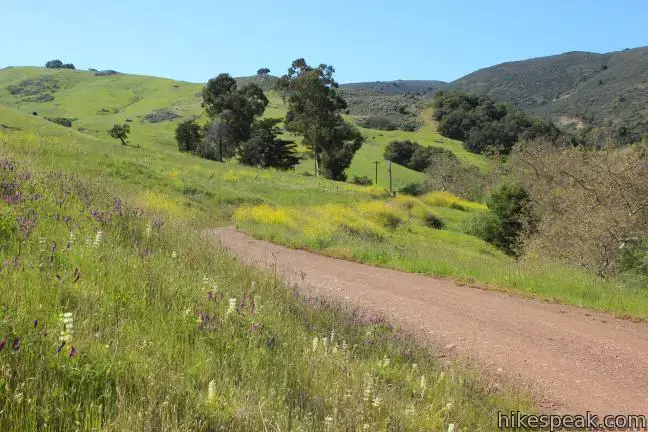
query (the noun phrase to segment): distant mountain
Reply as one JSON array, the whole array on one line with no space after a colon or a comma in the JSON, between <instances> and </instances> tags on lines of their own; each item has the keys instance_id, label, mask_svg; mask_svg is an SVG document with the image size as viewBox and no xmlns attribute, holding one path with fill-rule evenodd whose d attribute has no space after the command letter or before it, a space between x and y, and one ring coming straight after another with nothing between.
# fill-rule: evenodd
<instances>
[{"instance_id":1,"label":"distant mountain","mask_svg":"<svg viewBox=\"0 0 648 432\"><path fill-rule=\"evenodd\" d=\"M406 95L433 96L437 91L442 90L448 87L448 83L442 81L430 80L398 80L394 81L384 81L366 82L342 84L341 87L344 91L349 92L357 91L371 95L391 96Z\"/></svg>"},{"instance_id":2,"label":"distant mountain","mask_svg":"<svg viewBox=\"0 0 648 432\"><path fill-rule=\"evenodd\" d=\"M635 139L648 132L648 46L603 54L583 52L571 52L558 55L505 63L476 71L451 83L451 89L488 95L497 101L509 102L530 113L551 118L559 125L576 128L588 125L612 129L618 137L628 140Z\"/></svg>"}]
</instances>

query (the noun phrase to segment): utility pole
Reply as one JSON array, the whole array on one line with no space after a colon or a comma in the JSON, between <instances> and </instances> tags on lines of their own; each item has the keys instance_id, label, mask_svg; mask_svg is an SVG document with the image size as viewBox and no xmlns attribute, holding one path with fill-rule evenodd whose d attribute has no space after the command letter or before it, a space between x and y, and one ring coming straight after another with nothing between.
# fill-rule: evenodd
<instances>
[{"instance_id":1,"label":"utility pole","mask_svg":"<svg viewBox=\"0 0 648 432\"><path fill-rule=\"evenodd\" d=\"M388 162L389 184L389 187L390 195L393 196L392 183L392 163L390 159Z\"/></svg>"},{"instance_id":2,"label":"utility pole","mask_svg":"<svg viewBox=\"0 0 648 432\"><path fill-rule=\"evenodd\" d=\"M373 162L375 165L375 185L378 185L378 166L380 163L380 161L375 161Z\"/></svg>"}]
</instances>

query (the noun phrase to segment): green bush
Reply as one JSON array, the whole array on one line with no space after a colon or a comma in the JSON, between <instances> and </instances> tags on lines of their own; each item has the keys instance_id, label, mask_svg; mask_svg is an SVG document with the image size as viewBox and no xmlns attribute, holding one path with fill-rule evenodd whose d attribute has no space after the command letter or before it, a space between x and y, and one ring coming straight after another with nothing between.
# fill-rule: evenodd
<instances>
[{"instance_id":1,"label":"green bush","mask_svg":"<svg viewBox=\"0 0 648 432\"><path fill-rule=\"evenodd\" d=\"M423 195L426 191L426 188L424 184L420 183L411 183L401 188L399 192L406 195L417 196Z\"/></svg>"},{"instance_id":2,"label":"green bush","mask_svg":"<svg viewBox=\"0 0 648 432\"><path fill-rule=\"evenodd\" d=\"M351 183L364 186L370 186L374 183L373 182L369 177L365 176L360 177L356 176L354 176Z\"/></svg>"},{"instance_id":3,"label":"green bush","mask_svg":"<svg viewBox=\"0 0 648 432\"><path fill-rule=\"evenodd\" d=\"M361 126L365 128L374 129L380 130L391 131L398 129L398 124L397 124L386 117L378 116L369 116L367 117L358 118L357 122Z\"/></svg>"},{"instance_id":4,"label":"green bush","mask_svg":"<svg viewBox=\"0 0 648 432\"><path fill-rule=\"evenodd\" d=\"M523 234L528 231L532 231L535 225L528 194L522 186L517 184L505 184L494 190L489 201L489 212L480 213L472 222L469 232L477 236L501 249L509 255L518 255Z\"/></svg>"},{"instance_id":5,"label":"green bush","mask_svg":"<svg viewBox=\"0 0 648 432\"><path fill-rule=\"evenodd\" d=\"M445 225L441 218L431 213L427 213L424 218L424 221L427 226L432 228L439 229L443 228Z\"/></svg>"}]
</instances>

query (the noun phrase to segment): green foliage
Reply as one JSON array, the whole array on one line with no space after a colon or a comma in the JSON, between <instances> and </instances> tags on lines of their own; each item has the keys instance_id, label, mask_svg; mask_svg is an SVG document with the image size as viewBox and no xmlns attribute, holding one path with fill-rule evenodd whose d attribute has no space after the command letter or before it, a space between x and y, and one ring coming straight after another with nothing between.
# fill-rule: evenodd
<instances>
[{"instance_id":1,"label":"green foliage","mask_svg":"<svg viewBox=\"0 0 648 432\"><path fill-rule=\"evenodd\" d=\"M310 67L303 59L296 59L292 64L287 73L280 78L277 85L287 104L285 126L287 130L303 136L303 144L313 151L318 169L321 160L321 172L327 178L335 180L346 180L345 171L350 165L354 155L361 146L364 139L357 130L342 119L340 111L347 106L345 100L337 93L338 83L333 79L334 67L322 64L317 67Z\"/></svg>"},{"instance_id":2,"label":"green foliage","mask_svg":"<svg viewBox=\"0 0 648 432\"><path fill-rule=\"evenodd\" d=\"M530 411L530 405L515 395L493 390L469 373L440 365L432 354L384 323L364 321L328 301L308 301L265 272L245 266L205 239L204 228L229 221L232 207L266 200L280 204L338 202L343 206L372 199L363 188L285 173L215 163L178 153L175 149L133 152L117 144L58 127L39 117L13 115L12 109L0 108L3 120L31 131L0 133L1 153L15 155L7 164L0 162L0 179L5 175L12 188L7 194L21 200L0 200L1 227L10 226L9 242L0 241L5 259L0 260L0 296L3 300L0 340L9 340L1 350L0 430L8 432L30 430L164 430L257 431L271 424L283 430L342 430L380 429L387 423L399 429L447 429L448 422L471 431L486 423L495 408ZM73 169L90 182L64 171ZM420 385L422 375L428 384L427 390Z\"/></svg>"},{"instance_id":3,"label":"green foliage","mask_svg":"<svg viewBox=\"0 0 648 432\"><path fill-rule=\"evenodd\" d=\"M66 118L62 117L53 117L55 118L46 117L47 120L65 127L72 127L72 124L75 119Z\"/></svg>"},{"instance_id":4,"label":"green foliage","mask_svg":"<svg viewBox=\"0 0 648 432\"><path fill-rule=\"evenodd\" d=\"M432 213L427 213L424 217L424 221L425 225L431 228L440 229L444 228L445 224L441 218L440 218L436 215Z\"/></svg>"},{"instance_id":5,"label":"green foliage","mask_svg":"<svg viewBox=\"0 0 648 432\"><path fill-rule=\"evenodd\" d=\"M393 162L407 167L413 170L421 172L427 169L434 159L443 155L450 158L457 158L450 150L438 147L428 147L422 146L415 142L406 140L404 141L393 141L388 144L384 152L384 158Z\"/></svg>"},{"instance_id":6,"label":"green foliage","mask_svg":"<svg viewBox=\"0 0 648 432\"><path fill-rule=\"evenodd\" d=\"M515 255L520 252L519 248L523 235L532 231L534 226L534 222L529 195L520 184L504 184L492 192L489 204L490 211L479 215L472 228L472 233L503 250L508 254Z\"/></svg>"},{"instance_id":7,"label":"green foliage","mask_svg":"<svg viewBox=\"0 0 648 432\"><path fill-rule=\"evenodd\" d=\"M114 124L112 128L107 132L112 138L119 139L123 145L127 145L127 138L130 131L130 126L127 124Z\"/></svg>"},{"instance_id":8,"label":"green foliage","mask_svg":"<svg viewBox=\"0 0 648 432\"><path fill-rule=\"evenodd\" d=\"M357 124L365 128L380 130L390 131L395 130L399 128L398 124L386 117L380 116L369 116L365 117L359 117L357 120Z\"/></svg>"},{"instance_id":9,"label":"green foliage","mask_svg":"<svg viewBox=\"0 0 648 432\"><path fill-rule=\"evenodd\" d=\"M52 60L47 62L45 66L46 68L51 69L75 69L75 66L72 64L65 64L61 61L57 59L56 60Z\"/></svg>"},{"instance_id":10,"label":"green foliage","mask_svg":"<svg viewBox=\"0 0 648 432\"><path fill-rule=\"evenodd\" d=\"M265 76L269 75L271 71L270 70L269 68L261 68L257 70L257 75L261 76Z\"/></svg>"},{"instance_id":11,"label":"green foliage","mask_svg":"<svg viewBox=\"0 0 648 432\"><path fill-rule=\"evenodd\" d=\"M179 124L176 128L175 135L179 150L182 152L189 152L193 153L197 151L201 138L200 126L193 120L188 120Z\"/></svg>"},{"instance_id":12,"label":"green foliage","mask_svg":"<svg viewBox=\"0 0 648 432\"><path fill-rule=\"evenodd\" d=\"M426 189L424 183L410 183L401 188L399 192L406 195L417 196L423 195L426 191Z\"/></svg>"},{"instance_id":13,"label":"green foliage","mask_svg":"<svg viewBox=\"0 0 648 432\"><path fill-rule=\"evenodd\" d=\"M321 170L324 177L332 180L345 181L347 178L346 171L351 164L355 154L361 147L365 139L356 128L345 122L340 118L333 128L325 131L322 137L324 142L326 142L326 146L322 146L320 157L322 164Z\"/></svg>"},{"instance_id":14,"label":"green foliage","mask_svg":"<svg viewBox=\"0 0 648 432\"><path fill-rule=\"evenodd\" d=\"M226 73L222 73L215 78L209 80L202 93L203 101L203 106L212 120L222 124L210 133L205 134L206 138L211 139L218 149L216 153L218 160L222 161L225 157L231 157L240 144L249 139L254 119L262 114L269 102L262 89L254 83L249 83L238 89L236 80Z\"/></svg>"},{"instance_id":15,"label":"green foliage","mask_svg":"<svg viewBox=\"0 0 648 432\"><path fill-rule=\"evenodd\" d=\"M648 236L640 239L632 239L622 245L620 257L620 271L639 275L648 280Z\"/></svg>"},{"instance_id":16,"label":"green foliage","mask_svg":"<svg viewBox=\"0 0 648 432\"><path fill-rule=\"evenodd\" d=\"M373 182L369 177L365 176L360 177L358 176L354 176L351 182L358 185L365 186L370 186L374 183Z\"/></svg>"},{"instance_id":17,"label":"green foliage","mask_svg":"<svg viewBox=\"0 0 648 432\"><path fill-rule=\"evenodd\" d=\"M452 83L451 88L458 91L474 93L487 96L498 102L507 102L530 114L552 119L560 126L575 125L579 130L582 126L600 128L604 135L603 141L612 138L619 143L629 143L639 140L642 134L648 133L648 118L645 114L645 102L648 98L648 88L644 85L648 78L645 64L648 59L648 47L606 53L576 52L507 63L478 70Z\"/></svg>"},{"instance_id":18,"label":"green foliage","mask_svg":"<svg viewBox=\"0 0 648 432\"><path fill-rule=\"evenodd\" d=\"M257 166L263 168L276 168L282 170L294 169L295 165L299 163L300 159L297 155L296 148L294 141L280 139L281 130L276 126L283 120L267 118L255 122L252 131L250 139L242 144L238 151L238 159L241 164L251 166Z\"/></svg>"},{"instance_id":19,"label":"green foliage","mask_svg":"<svg viewBox=\"0 0 648 432\"><path fill-rule=\"evenodd\" d=\"M553 124L528 115L509 105L503 104L497 104L487 97L454 92L440 92L435 95L434 102L434 116L438 122L438 129L441 134L450 138L464 141L464 146L468 151L479 154L490 153L508 154L517 141L545 137L555 140L560 134Z\"/></svg>"}]
</instances>

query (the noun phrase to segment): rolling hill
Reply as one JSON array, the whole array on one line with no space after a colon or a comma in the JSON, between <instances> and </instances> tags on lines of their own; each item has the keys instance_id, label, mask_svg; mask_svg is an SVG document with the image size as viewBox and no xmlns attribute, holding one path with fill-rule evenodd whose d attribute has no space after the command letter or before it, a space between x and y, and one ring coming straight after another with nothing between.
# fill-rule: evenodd
<instances>
[{"instance_id":1,"label":"rolling hill","mask_svg":"<svg viewBox=\"0 0 648 432\"><path fill-rule=\"evenodd\" d=\"M558 55L505 63L479 70L450 83L450 89L487 95L498 101L510 103L528 112L550 118L560 125L578 128L588 125L614 130L615 135L623 141L633 140L648 132L648 108L646 104L648 97L648 46L603 54L584 52L571 52Z\"/></svg>"},{"instance_id":2,"label":"rolling hill","mask_svg":"<svg viewBox=\"0 0 648 432\"><path fill-rule=\"evenodd\" d=\"M162 78L124 74L97 76L94 72L62 69L49 69L34 67L11 67L0 70L0 104L28 114L36 113L37 117L54 120L63 119L71 122L71 128L88 136L110 140L107 131L115 123L128 123L131 127L130 141L132 145L167 153L178 154L174 133L177 123L185 119L202 117L200 93L204 84L183 82ZM350 180L354 176L367 176L374 180L375 173L374 160L381 160L384 147L391 139L414 139L423 144L441 146L452 149L465 161L486 167L485 160L464 151L460 142L441 137L433 127L422 119L423 127L417 132L385 131L361 129L367 140L362 149L358 152L348 173ZM285 115L285 108L279 95L271 90L275 77L245 77L237 79L241 82L253 81L264 88L270 100L264 116L281 118ZM423 174L395 164L394 169L394 187L399 188L409 183L419 181L423 178ZM306 158L297 168L297 172L313 171L312 159ZM379 169L380 185L387 186L387 164L382 164ZM4 121L6 127L13 127L10 121ZM347 120L354 121L354 116L348 116Z\"/></svg>"}]
</instances>

